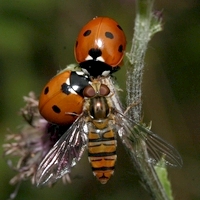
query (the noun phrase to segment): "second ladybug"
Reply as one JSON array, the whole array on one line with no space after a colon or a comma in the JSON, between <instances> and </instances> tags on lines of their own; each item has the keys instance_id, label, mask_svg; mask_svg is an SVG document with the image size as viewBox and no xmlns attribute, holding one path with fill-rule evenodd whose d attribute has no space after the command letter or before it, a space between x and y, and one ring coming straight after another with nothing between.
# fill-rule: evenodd
<instances>
[{"instance_id":1,"label":"second ladybug","mask_svg":"<svg viewBox=\"0 0 200 200\"><path fill-rule=\"evenodd\" d=\"M83 70L85 72L94 77L101 76L107 76L112 73L118 70L123 58L126 45L126 38L124 33L121 27L117 22L110 18L106 17L96 17L84 26L81 30L78 36L74 50L75 57L80 66Z\"/></svg>"},{"instance_id":2,"label":"second ladybug","mask_svg":"<svg viewBox=\"0 0 200 200\"><path fill-rule=\"evenodd\" d=\"M65 70L58 74L49 81L44 88L40 96L39 103L39 110L41 115L48 121L54 124L63 125L69 125L73 123L79 114L81 114L83 107L83 100L84 102L83 94L83 90L88 84L89 86L89 81L88 77L81 72L71 71Z\"/></svg>"}]
</instances>

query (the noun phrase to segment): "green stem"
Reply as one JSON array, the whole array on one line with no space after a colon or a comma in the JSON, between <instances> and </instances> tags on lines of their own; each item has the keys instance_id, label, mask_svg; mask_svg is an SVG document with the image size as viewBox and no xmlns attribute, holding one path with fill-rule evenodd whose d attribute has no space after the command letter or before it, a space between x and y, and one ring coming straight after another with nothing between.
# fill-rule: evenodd
<instances>
[{"instance_id":1,"label":"green stem","mask_svg":"<svg viewBox=\"0 0 200 200\"><path fill-rule=\"evenodd\" d=\"M127 105L131 107L128 111L128 115L138 123L141 122L142 104L142 88L143 72L145 64L144 63L145 55L147 50L148 44L154 34L162 30L162 24L160 16L161 12L156 13L152 12L154 0L136 0L136 17L134 29L134 33L130 52L125 55L128 57L127 79L126 83L127 93ZM139 173L143 182L144 182L146 188L150 193L153 199L160 200L164 200L173 199L171 192L166 191L163 185L168 182L167 178L164 179L160 178L160 173L156 173L154 166L150 163L146 162L148 159L147 147L146 146L145 141L141 141L141 145L139 149L141 157L136 159L135 155L131 155L135 166ZM164 174L168 171L163 167ZM138 129L135 126L134 129ZM139 129L134 131L140 131Z\"/></svg>"},{"instance_id":2,"label":"green stem","mask_svg":"<svg viewBox=\"0 0 200 200\"><path fill-rule=\"evenodd\" d=\"M127 92L127 105L137 104L131 107L129 114L134 120L138 122L141 120L142 100L141 101L142 91L141 86L142 84L144 64L144 60L148 44L153 35L157 32L162 30L161 20L155 17L152 11L153 4L153 0L137 0L136 3L136 17L133 37L132 44L130 52L126 54L128 58L129 62L127 72L127 80L126 84Z\"/></svg>"}]
</instances>

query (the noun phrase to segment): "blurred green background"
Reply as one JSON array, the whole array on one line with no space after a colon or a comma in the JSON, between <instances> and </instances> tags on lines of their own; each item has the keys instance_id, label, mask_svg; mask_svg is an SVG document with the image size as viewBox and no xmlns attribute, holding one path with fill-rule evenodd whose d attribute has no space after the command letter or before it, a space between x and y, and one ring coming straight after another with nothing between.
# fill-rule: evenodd
<instances>
[{"instance_id":1,"label":"blurred green background","mask_svg":"<svg viewBox=\"0 0 200 200\"><path fill-rule=\"evenodd\" d=\"M135 12L135 0L112 0L108 1L78 0L71 1L61 0L34 0L30 1L20 0L16 1L6 0L0 0L0 7L0 98L0 140L2 145L8 127L14 131L24 122L18 115L19 109L25 105L21 97L34 90L38 95L46 83L59 69L63 69L67 64L74 63L73 46L79 31L86 22L96 16L108 16L114 18L123 28L127 36L128 45L127 50L129 50L133 31ZM184 162L183 169L169 168L169 179L171 180L175 199L188 200L196 200L200 198L200 77L200 2L183 0L167 1L155 0L155 9L159 10L163 9L164 27L163 31L155 35L149 46L146 58L146 65L143 84L143 103L145 122L153 121L153 131L173 145L181 154ZM106 199L112 200L132 199L139 200L143 199L147 200L151 198L140 184L139 179L130 160L119 141L118 154L118 159L114 176L106 185L100 185L93 176L87 158L87 153L74 169L72 175L74 179L71 184L65 185L59 182L53 189L46 188L38 189L31 185L29 181L23 183L16 199L21 200L50 199L69 200L91 200ZM7 183L15 174L6 164L3 157L0 161L0 199L7 199L9 195L15 188ZM125 90L125 67L115 75L121 87ZM2 147L0 153L2 154Z\"/></svg>"}]
</instances>

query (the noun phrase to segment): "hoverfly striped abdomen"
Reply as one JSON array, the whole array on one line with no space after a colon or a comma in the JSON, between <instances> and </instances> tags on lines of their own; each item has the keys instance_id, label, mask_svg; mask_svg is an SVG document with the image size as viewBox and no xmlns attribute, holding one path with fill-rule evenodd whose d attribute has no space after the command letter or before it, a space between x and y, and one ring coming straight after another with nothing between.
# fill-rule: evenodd
<instances>
[{"instance_id":1,"label":"hoverfly striped abdomen","mask_svg":"<svg viewBox=\"0 0 200 200\"><path fill-rule=\"evenodd\" d=\"M106 85L102 84L98 85L99 82L91 86L87 86L85 93L88 98L87 113L88 111L88 154L89 160L92 166L93 173L102 184L106 183L114 172L114 168L117 157L116 152L117 143L116 138L116 131L114 128L114 121L113 123L114 117L112 113L111 114L111 109L109 104L109 100L105 97L109 94L109 89ZM86 94L88 90L90 94ZM90 91L95 90L92 92Z\"/></svg>"}]
</instances>

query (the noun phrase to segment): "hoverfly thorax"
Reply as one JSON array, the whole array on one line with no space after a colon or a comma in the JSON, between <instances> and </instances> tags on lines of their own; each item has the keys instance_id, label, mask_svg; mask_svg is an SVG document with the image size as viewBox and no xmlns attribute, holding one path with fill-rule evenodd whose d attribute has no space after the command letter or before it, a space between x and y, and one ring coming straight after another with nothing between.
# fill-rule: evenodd
<instances>
[{"instance_id":1,"label":"hoverfly thorax","mask_svg":"<svg viewBox=\"0 0 200 200\"><path fill-rule=\"evenodd\" d=\"M90 99L90 106L89 110L90 116L94 119L103 119L107 118L109 114L109 109L110 111L106 98L104 97L98 97Z\"/></svg>"},{"instance_id":2,"label":"hoverfly thorax","mask_svg":"<svg viewBox=\"0 0 200 200\"><path fill-rule=\"evenodd\" d=\"M107 101L105 97L96 97L91 99L90 98L89 115L90 119L91 117L92 122L98 129L102 129L108 126L108 124L109 118L108 118L110 111L110 109L108 105Z\"/></svg>"}]
</instances>

